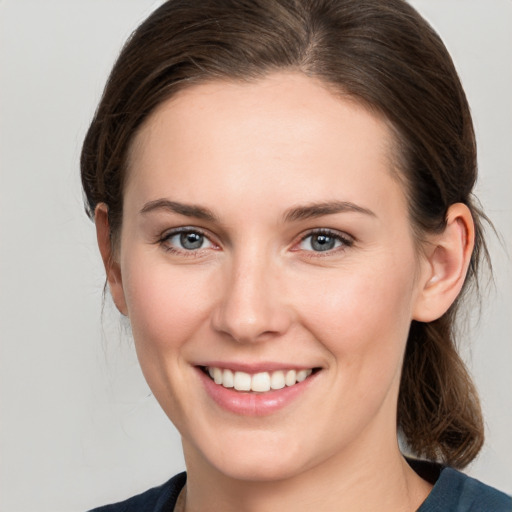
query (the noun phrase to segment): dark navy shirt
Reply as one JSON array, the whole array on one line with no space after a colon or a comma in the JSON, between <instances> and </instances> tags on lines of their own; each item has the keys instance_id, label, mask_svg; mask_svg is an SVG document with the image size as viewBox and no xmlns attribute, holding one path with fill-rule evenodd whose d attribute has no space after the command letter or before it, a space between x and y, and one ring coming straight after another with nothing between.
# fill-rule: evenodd
<instances>
[{"instance_id":1,"label":"dark navy shirt","mask_svg":"<svg viewBox=\"0 0 512 512\"><path fill-rule=\"evenodd\" d=\"M451 468L444 468L442 471L431 492L418 510L418 512L512 512L512 498L501 492L473 478L471 478L456 470Z\"/></svg>"},{"instance_id":2,"label":"dark navy shirt","mask_svg":"<svg viewBox=\"0 0 512 512\"><path fill-rule=\"evenodd\" d=\"M417 512L512 512L512 498L501 492L461 473L451 468L441 468L439 475L430 494L420 507ZM122 502L97 508L89 512L172 512L179 494L186 481L186 473L180 473L161 486L156 487ZM412 462L410 466L417 467ZM427 466L423 462L425 470Z\"/></svg>"}]
</instances>

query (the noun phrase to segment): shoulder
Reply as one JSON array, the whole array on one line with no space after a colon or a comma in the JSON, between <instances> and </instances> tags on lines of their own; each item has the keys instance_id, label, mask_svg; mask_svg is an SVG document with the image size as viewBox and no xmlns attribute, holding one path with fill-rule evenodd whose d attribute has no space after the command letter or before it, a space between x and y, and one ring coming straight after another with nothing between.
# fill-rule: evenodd
<instances>
[{"instance_id":1,"label":"shoulder","mask_svg":"<svg viewBox=\"0 0 512 512\"><path fill-rule=\"evenodd\" d=\"M121 502L100 507L94 509L88 512L161 512L173 510L175 504L179 494L186 482L186 473L180 473L172 478L161 486L155 487Z\"/></svg>"},{"instance_id":2,"label":"shoulder","mask_svg":"<svg viewBox=\"0 0 512 512\"><path fill-rule=\"evenodd\" d=\"M462 473L452 468L443 468L431 492L423 504L418 510L418 512L442 512L446 511L455 512L512 512L512 498L504 493Z\"/></svg>"}]
</instances>

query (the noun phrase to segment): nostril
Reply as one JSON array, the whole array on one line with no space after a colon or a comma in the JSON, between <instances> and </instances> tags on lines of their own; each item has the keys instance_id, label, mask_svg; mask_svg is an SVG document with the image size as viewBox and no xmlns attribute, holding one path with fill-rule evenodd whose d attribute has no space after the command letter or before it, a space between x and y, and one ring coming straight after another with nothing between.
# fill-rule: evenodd
<instances>
[{"instance_id":1,"label":"nostril","mask_svg":"<svg viewBox=\"0 0 512 512\"><path fill-rule=\"evenodd\" d=\"M263 304L259 309L246 307L244 309L243 304L234 305L228 304L220 308L212 317L212 327L215 331L223 334L240 343L248 343L266 341L274 337L280 336L287 332L291 323L292 316L286 309L274 304Z\"/></svg>"}]
</instances>

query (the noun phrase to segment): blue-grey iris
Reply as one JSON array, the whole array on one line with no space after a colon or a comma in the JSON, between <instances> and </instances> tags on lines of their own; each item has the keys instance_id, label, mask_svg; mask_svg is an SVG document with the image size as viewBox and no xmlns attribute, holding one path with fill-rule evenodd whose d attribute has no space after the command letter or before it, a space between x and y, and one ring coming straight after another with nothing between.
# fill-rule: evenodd
<instances>
[{"instance_id":1,"label":"blue-grey iris","mask_svg":"<svg viewBox=\"0 0 512 512\"><path fill-rule=\"evenodd\" d=\"M312 235L311 240L311 247L316 251L327 251L332 249L335 247L336 239L331 236L323 234L319 234L317 235Z\"/></svg>"},{"instance_id":2,"label":"blue-grey iris","mask_svg":"<svg viewBox=\"0 0 512 512\"><path fill-rule=\"evenodd\" d=\"M204 240L204 236L199 233L193 232L185 232L180 234L180 242L183 248L190 250L200 249L203 244Z\"/></svg>"}]
</instances>

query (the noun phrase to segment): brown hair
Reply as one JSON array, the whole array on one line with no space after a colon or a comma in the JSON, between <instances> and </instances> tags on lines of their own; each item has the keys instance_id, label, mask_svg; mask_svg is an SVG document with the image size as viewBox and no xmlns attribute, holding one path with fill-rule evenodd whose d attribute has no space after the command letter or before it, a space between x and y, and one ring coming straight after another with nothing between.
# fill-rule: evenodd
<instances>
[{"instance_id":1,"label":"brown hair","mask_svg":"<svg viewBox=\"0 0 512 512\"><path fill-rule=\"evenodd\" d=\"M403 0L211 0L172 0L163 4L133 33L116 62L83 145L81 170L89 217L99 202L107 203L113 243L122 223L123 188L128 150L135 133L153 110L179 90L193 84L216 79L249 80L260 78L275 70L295 70L320 79L332 89L350 97L387 118L395 133L400 175L408 195L411 222L417 236L444 228L448 206L458 202L466 204L472 212L476 227L475 245L464 289L476 281L479 261L488 257L481 224L482 215L471 196L477 175L475 138L467 100L449 54L437 34L415 10ZM440 319L430 323L412 322L404 361L398 404L397 424L413 454L462 468L475 457L483 443L483 421L475 388L455 347L454 332L458 300Z\"/></svg>"}]
</instances>

